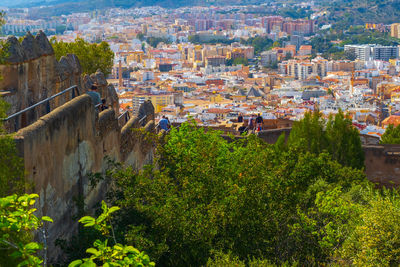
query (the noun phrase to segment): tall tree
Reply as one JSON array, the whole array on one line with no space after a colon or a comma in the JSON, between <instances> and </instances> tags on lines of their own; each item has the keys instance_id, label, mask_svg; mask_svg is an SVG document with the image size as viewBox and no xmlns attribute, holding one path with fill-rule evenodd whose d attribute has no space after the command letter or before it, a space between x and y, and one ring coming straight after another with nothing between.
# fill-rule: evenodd
<instances>
[{"instance_id":1,"label":"tall tree","mask_svg":"<svg viewBox=\"0 0 400 267\"><path fill-rule=\"evenodd\" d=\"M351 119L345 117L341 109L337 115L333 118L331 115L327 123L326 130L327 139L329 144L328 146L328 150L331 155L333 159L346 166L349 166L360 169L364 167L364 161L365 157L363 152L361 139L360 139L358 130L352 125Z\"/></svg>"},{"instance_id":2,"label":"tall tree","mask_svg":"<svg viewBox=\"0 0 400 267\"><path fill-rule=\"evenodd\" d=\"M391 123L386 129L384 134L382 135L381 140L381 144L400 144L400 125L399 125L396 127L394 127Z\"/></svg>"},{"instance_id":3,"label":"tall tree","mask_svg":"<svg viewBox=\"0 0 400 267\"><path fill-rule=\"evenodd\" d=\"M328 152L331 155L332 159L337 161L343 165L361 169L364 167L364 154L361 141L358 130L353 126L351 120L345 117L345 116L341 110L335 117L331 116L328 121L322 117L322 115L318 110L312 113L306 113L302 120L294 124L290 135L288 143L300 149L318 154L324 151Z\"/></svg>"},{"instance_id":4,"label":"tall tree","mask_svg":"<svg viewBox=\"0 0 400 267\"><path fill-rule=\"evenodd\" d=\"M115 230L117 236L126 238L127 243L147 252L161 266L200 266L206 264L209 257L213 257L215 251L226 253L230 250L233 258L243 261L254 258L280 264L297 260L304 265L327 263L329 255L319 246L319 238L306 229L298 229L297 225L301 222L301 209L305 212L311 207L315 207L315 199L318 192L337 185L348 188L352 183L362 181L365 177L362 171L342 166L331 159L329 154L305 152L294 147L280 150L278 146L268 145L253 135L247 139L229 143L221 137L219 132L207 131L190 124L183 124L178 130L172 129L157 153L157 168L149 166L139 173L123 168L109 170L109 179L111 191L108 196L110 201L121 207Z\"/></svg>"}]
</instances>

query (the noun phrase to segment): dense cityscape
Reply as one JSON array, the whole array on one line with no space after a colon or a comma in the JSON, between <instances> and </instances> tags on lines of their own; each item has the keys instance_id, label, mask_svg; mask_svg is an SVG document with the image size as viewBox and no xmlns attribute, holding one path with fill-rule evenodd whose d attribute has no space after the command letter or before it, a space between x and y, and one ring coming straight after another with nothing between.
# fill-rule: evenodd
<instances>
[{"instance_id":1,"label":"dense cityscape","mask_svg":"<svg viewBox=\"0 0 400 267\"><path fill-rule=\"evenodd\" d=\"M266 0L95 0L1 0L0 5L0 266L66 266L70 267L123 266L149 267L158 266L241 267L288 266L399 266L400 260L400 2L391 0Z\"/></svg>"},{"instance_id":2,"label":"dense cityscape","mask_svg":"<svg viewBox=\"0 0 400 267\"><path fill-rule=\"evenodd\" d=\"M312 2L298 3L299 8L311 11L309 18L296 19L279 16L264 16L254 12L257 6L186 7L167 9L158 6L128 9L113 9L65 15L48 19L30 19L32 13L27 9L6 9L7 21L2 30L4 34L24 35L26 31L37 32L42 29L49 35L55 34L57 40L70 43L79 37L90 43L106 41L115 54L113 68L107 80L117 88L121 104L121 111L129 110L135 113L145 100L152 100L157 114L167 115L172 122L183 122L190 116L202 125L236 128L228 123L242 113L245 118L260 113L266 122L264 128L275 128L279 119L299 121L307 111L318 109L327 116L337 113L339 109L348 112L361 132L378 137L382 135L385 126L400 123L400 79L398 75L400 70L399 45L384 45L373 43L350 43L340 39L330 40L325 37L333 26L318 19L327 14ZM396 43L400 33L400 23L385 25L372 22L364 25L352 26L353 30L384 33ZM315 47L317 38L325 38L341 55L340 59ZM271 3L258 9L270 9L275 7Z\"/></svg>"}]
</instances>

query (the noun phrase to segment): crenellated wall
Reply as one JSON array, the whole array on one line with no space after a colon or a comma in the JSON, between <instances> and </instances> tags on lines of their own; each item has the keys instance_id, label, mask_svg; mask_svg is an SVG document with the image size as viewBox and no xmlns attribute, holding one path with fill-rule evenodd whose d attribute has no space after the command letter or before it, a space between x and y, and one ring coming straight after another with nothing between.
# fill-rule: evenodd
<instances>
[{"instance_id":1,"label":"crenellated wall","mask_svg":"<svg viewBox=\"0 0 400 267\"><path fill-rule=\"evenodd\" d=\"M73 85L81 85L81 68L78 60L75 55L69 55L63 58L58 62L54 55L54 51L49 41L43 32L39 32L35 37L29 33L25 36L21 42L14 36L8 38L5 45L8 49L8 57L5 64L0 66L0 72L3 78L0 82L0 90L2 90L5 100L12 105L7 114L12 114L30 106ZM41 116L70 100L72 94L66 94L50 102L49 106L43 105L36 108L11 121L6 124L7 128L11 132L28 125L35 121Z\"/></svg>"},{"instance_id":2,"label":"crenellated wall","mask_svg":"<svg viewBox=\"0 0 400 267\"><path fill-rule=\"evenodd\" d=\"M104 197L104 184L99 184L95 189L89 186L88 174L105 171L107 164L106 158L127 164L137 168L152 162L154 146L145 141L146 132L154 132L154 109L151 102L145 102L142 106L145 112L142 117L132 117L122 129L119 125L113 109L108 109L98 114L93 105L89 96L85 94L74 99L45 115L29 126L19 130L16 134L17 147L24 160L24 164L28 180L34 183L34 191L40 195L38 207L38 215L47 215L54 219L54 223L48 225L47 242L49 246L48 255L51 260L55 259L59 252L53 242L58 238L68 238L76 227L76 218L74 218L77 205L74 201L79 195L84 197L86 206L90 209ZM141 123L145 123L145 127L141 127Z\"/></svg>"},{"instance_id":3,"label":"crenellated wall","mask_svg":"<svg viewBox=\"0 0 400 267\"><path fill-rule=\"evenodd\" d=\"M66 89L77 84L80 94L84 94L93 83L99 84L99 91L102 97L105 98L108 105L112 106L116 113L119 113L118 97L113 86L108 84L103 74L99 71L91 75L82 77L82 69L78 59L75 55L69 54L57 61L52 47L48 39L44 33L40 31L35 37L29 33L20 41L15 36L7 37L6 46L8 50L8 57L5 64L0 66L0 73L3 78L0 82L0 93L7 102L11 104L8 114L13 114ZM50 101L49 105L43 104L7 122L5 126L10 133L29 125L34 122L39 118L72 99L73 93L71 91Z\"/></svg>"}]
</instances>

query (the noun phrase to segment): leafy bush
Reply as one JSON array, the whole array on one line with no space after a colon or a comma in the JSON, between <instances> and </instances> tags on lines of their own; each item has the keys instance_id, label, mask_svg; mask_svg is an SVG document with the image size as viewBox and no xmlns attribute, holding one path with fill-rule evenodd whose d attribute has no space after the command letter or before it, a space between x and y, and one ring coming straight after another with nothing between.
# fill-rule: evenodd
<instances>
[{"instance_id":1,"label":"leafy bush","mask_svg":"<svg viewBox=\"0 0 400 267\"><path fill-rule=\"evenodd\" d=\"M50 40L54 49L57 60L59 60L62 56L66 56L68 54L75 54L78 58L80 62L82 69L83 73L88 74L95 73L99 68L106 76L111 73L112 65L113 67L114 54L110 48L109 44L105 42L102 42L99 44L94 43L94 44L89 43L78 37L74 42L69 43L61 41L57 41L55 37Z\"/></svg>"},{"instance_id":2,"label":"leafy bush","mask_svg":"<svg viewBox=\"0 0 400 267\"><path fill-rule=\"evenodd\" d=\"M380 143L383 144L400 144L400 125L396 127L392 126L394 125L389 125L386 129L384 134L382 135Z\"/></svg>"},{"instance_id":3,"label":"leafy bush","mask_svg":"<svg viewBox=\"0 0 400 267\"><path fill-rule=\"evenodd\" d=\"M316 154L305 151L294 146L275 146L266 144L254 136L241 140L229 142L222 138L219 132L206 131L191 124L184 124L178 129L172 129L158 151L155 166L148 166L140 173L118 166L109 172L110 191L107 199L122 208L116 217L115 230L117 236L124 236L128 244L145 251L159 264L165 266L202 266L218 251L225 254L230 251L232 259L248 264L253 259L270 262L274 264L291 264L298 262L303 265L328 263L331 254L320 245L320 240L325 236L314 236L310 227L296 230L310 210L316 207L315 201L318 193L339 186L348 191L352 185L365 181L365 176L361 170L344 167L331 159L330 155L323 152Z\"/></svg>"}]
</instances>

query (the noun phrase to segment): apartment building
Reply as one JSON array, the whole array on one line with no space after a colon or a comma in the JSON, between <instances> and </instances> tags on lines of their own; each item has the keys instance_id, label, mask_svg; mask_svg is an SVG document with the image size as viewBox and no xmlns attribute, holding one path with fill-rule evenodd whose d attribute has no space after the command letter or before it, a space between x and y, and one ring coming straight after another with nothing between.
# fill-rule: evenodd
<instances>
[{"instance_id":1,"label":"apartment building","mask_svg":"<svg viewBox=\"0 0 400 267\"><path fill-rule=\"evenodd\" d=\"M267 66L269 65L277 62L277 51L269 50L271 51L266 51L261 53L261 65L263 66Z\"/></svg>"},{"instance_id":2,"label":"apartment building","mask_svg":"<svg viewBox=\"0 0 400 267\"><path fill-rule=\"evenodd\" d=\"M132 100L133 108L133 112L134 114L138 112L140 106L146 101L150 99L155 109L156 113L160 112L163 107L174 104L174 95L171 93L160 94L162 93L158 94L138 94L133 96Z\"/></svg>"},{"instance_id":3,"label":"apartment building","mask_svg":"<svg viewBox=\"0 0 400 267\"><path fill-rule=\"evenodd\" d=\"M349 51L355 54L357 58L358 59L364 61L374 60L378 60L389 61L389 59L398 58L399 56L399 47L395 46L390 46L372 45L368 44L366 45L345 45L344 49L345 51Z\"/></svg>"},{"instance_id":4,"label":"apartment building","mask_svg":"<svg viewBox=\"0 0 400 267\"><path fill-rule=\"evenodd\" d=\"M395 24L391 24L391 37L398 38L400 38L400 23L393 23Z\"/></svg>"}]
</instances>

